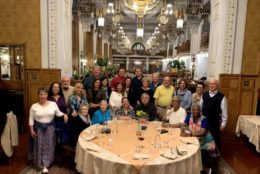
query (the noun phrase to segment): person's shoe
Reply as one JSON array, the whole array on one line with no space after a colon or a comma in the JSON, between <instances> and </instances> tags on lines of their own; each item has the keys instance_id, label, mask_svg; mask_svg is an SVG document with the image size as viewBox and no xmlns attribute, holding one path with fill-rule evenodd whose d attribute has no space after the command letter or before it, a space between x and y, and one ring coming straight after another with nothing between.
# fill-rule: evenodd
<instances>
[{"instance_id":1,"label":"person's shoe","mask_svg":"<svg viewBox=\"0 0 260 174\"><path fill-rule=\"evenodd\" d=\"M48 173L49 172L47 168L45 166L42 171L42 173Z\"/></svg>"}]
</instances>

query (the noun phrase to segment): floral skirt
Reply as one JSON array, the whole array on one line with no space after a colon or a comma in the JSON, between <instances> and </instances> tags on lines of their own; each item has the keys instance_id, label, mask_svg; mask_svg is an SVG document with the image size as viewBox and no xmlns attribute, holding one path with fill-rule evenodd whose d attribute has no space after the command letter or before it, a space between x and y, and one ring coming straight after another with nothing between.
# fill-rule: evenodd
<instances>
[{"instance_id":1,"label":"floral skirt","mask_svg":"<svg viewBox=\"0 0 260 174\"><path fill-rule=\"evenodd\" d=\"M32 153L34 153L30 155L32 156L34 162L37 166L38 167L42 168L43 167L48 167L53 163L54 159L55 147L56 141L55 128L53 124L48 126L43 129L39 128L40 129L35 128L36 136L37 137L33 138L33 144Z\"/></svg>"}]
</instances>

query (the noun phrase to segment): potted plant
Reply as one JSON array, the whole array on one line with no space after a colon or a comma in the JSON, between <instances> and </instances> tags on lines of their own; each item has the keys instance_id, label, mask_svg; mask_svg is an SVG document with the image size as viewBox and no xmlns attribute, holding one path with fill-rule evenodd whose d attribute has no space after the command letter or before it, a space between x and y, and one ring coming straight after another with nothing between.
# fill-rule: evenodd
<instances>
[{"instance_id":1,"label":"potted plant","mask_svg":"<svg viewBox=\"0 0 260 174\"><path fill-rule=\"evenodd\" d=\"M106 67L108 65L109 59L107 58L103 58L101 57L97 59L96 64L97 65L101 67Z\"/></svg>"},{"instance_id":2,"label":"potted plant","mask_svg":"<svg viewBox=\"0 0 260 174\"><path fill-rule=\"evenodd\" d=\"M176 60L169 61L167 65L167 67L170 71L170 68L172 72L177 73L178 70L181 69L181 65L179 61L179 60L176 59Z\"/></svg>"}]
</instances>

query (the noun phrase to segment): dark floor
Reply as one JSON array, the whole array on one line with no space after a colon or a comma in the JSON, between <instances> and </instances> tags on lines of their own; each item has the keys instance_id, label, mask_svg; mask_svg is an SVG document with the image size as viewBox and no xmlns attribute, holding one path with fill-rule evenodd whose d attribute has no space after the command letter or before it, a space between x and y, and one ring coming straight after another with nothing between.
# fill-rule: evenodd
<instances>
[{"instance_id":1,"label":"dark floor","mask_svg":"<svg viewBox=\"0 0 260 174\"><path fill-rule=\"evenodd\" d=\"M221 153L223 157L230 166L239 174L259 174L260 172L260 153L255 152L255 146L254 146L249 143L245 141L238 141L240 142L235 142L223 143L222 148L222 153ZM12 159L10 164L8 164L8 160L5 160L7 159L3 157L3 152L0 151L0 174L18 174L27 164L27 155L28 149L27 145L28 135L24 134L20 136L20 143L19 147L16 148L15 153L15 154Z\"/></svg>"}]
</instances>

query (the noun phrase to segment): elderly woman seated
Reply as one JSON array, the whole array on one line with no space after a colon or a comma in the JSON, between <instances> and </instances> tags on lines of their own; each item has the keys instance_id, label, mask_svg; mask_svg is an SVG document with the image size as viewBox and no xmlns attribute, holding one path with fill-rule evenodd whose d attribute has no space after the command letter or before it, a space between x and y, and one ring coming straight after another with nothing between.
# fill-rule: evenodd
<instances>
[{"instance_id":1,"label":"elderly woman seated","mask_svg":"<svg viewBox=\"0 0 260 174\"><path fill-rule=\"evenodd\" d=\"M85 129L91 125L91 122L90 117L88 113L89 109L89 105L85 104L81 104L79 108L79 111L77 116L72 118L73 120L73 124L71 126L71 139L70 141L72 146L74 147L76 145L78 138L79 134Z\"/></svg>"},{"instance_id":2,"label":"elderly woman seated","mask_svg":"<svg viewBox=\"0 0 260 174\"><path fill-rule=\"evenodd\" d=\"M143 93L141 96L141 101L140 105L137 105L135 109L135 112L140 111L146 112L147 114L147 118L145 118L149 121L152 121L156 119L157 118L157 114L155 105L151 103L149 103L150 99L150 97L147 93Z\"/></svg>"},{"instance_id":3,"label":"elderly woman seated","mask_svg":"<svg viewBox=\"0 0 260 174\"><path fill-rule=\"evenodd\" d=\"M108 104L106 100L102 100L100 103L100 109L97 110L94 114L92 120L92 124L98 124L96 123L102 124L107 121L112 119L111 118L110 111L106 108L108 108Z\"/></svg>"},{"instance_id":4,"label":"elderly woman seated","mask_svg":"<svg viewBox=\"0 0 260 174\"><path fill-rule=\"evenodd\" d=\"M122 106L118 109L116 110L115 115L119 118L117 119L128 120L129 118L133 118L135 116L135 112L132 106L130 105L127 97L123 97L122 100Z\"/></svg>"},{"instance_id":5,"label":"elderly woman seated","mask_svg":"<svg viewBox=\"0 0 260 174\"><path fill-rule=\"evenodd\" d=\"M185 120L187 114L185 109L180 106L181 101L179 96L174 96L172 99L172 103L171 108L169 108L166 112L166 118L165 122L167 123L163 123L163 127L181 127L181 124L183 124Z\"/></svg>"},{"instance_id":6,"label":"elderly woman seated","mask_svg":"<svg viewBox=\"0 0 260 174\"><path fill-rule=\"evenodd\" d=\"M207 118L201 115L201 111L200 106L201 105L196 104L192 105L192 114L185 119L185 123L188 127L188 129L184 131L185 136L194 136L198 137L200 144L202 156L202 161L204 168L204 172L207 173L212 169L212 173L216 173L216 165L213 161L216 156L218 156L218 152L216 148L215 142L209 130L208 129L208 122Z\"/></svg>"}]
</instances>

